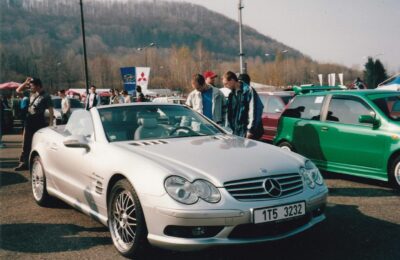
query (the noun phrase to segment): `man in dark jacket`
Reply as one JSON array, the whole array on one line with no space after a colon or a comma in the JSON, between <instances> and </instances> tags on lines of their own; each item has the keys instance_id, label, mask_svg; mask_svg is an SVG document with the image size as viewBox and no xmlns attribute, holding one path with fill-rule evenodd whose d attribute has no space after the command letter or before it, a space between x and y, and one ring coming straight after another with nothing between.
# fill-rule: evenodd
<instances>
[{"instance_id":1,"label":"man in dark jacket","mask_svg":"<svg viewBox=\"0 0 400 260\"><path fill-rule=\"evenodd\" d=\"M227 116L228 126L233 130L233 134L251 139L259 139L261 136L263 131L262 124L262 115L263 105L256 91L249 85L250 81L250 78L247 74L241 75L242 81L239 80L235 73L228 71L223 76L223 85L232 90L228 97L227 106Z\"/></svg>"},{"instance_id":2,"label":"man in dark jacket","mask_svg":"<svg viewBox=\"0 0 400 260\"><path fill-rule=\"evenodd\" d=\"M26 118L24 123L23 144L23 150L20 157L20 165L14 169L17 171L27 170L28 168L29 155L31 150L32 143L32 139L35 132L44 127L46 127L45 112L47 108L49 111L49 124L52 125L53 123L53 106L51 98L44 90L42 86L41 80L37 78L32 78L28 77L25 82L18 87L16 92L19 93L23 92L26 88L30 88L31 92L30 101Z\"/></svg>"}]
</instances>

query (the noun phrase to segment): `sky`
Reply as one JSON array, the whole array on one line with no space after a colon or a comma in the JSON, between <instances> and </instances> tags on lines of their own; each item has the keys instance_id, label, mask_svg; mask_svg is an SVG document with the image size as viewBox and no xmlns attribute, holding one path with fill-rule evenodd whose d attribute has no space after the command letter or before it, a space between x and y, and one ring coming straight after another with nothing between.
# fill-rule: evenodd
<instances>
[{"instance_id":1,"label":"sky","mask_svg":"<svg viewBox=\"0 0 400 260\"><path fill-rule=\"evenodd\" d=\"M328 62L341 64L361 70L366 61L366 56L371 56L380 59L389 73L400 73L400 0L242 0L244 7L242 17L243 23L255 29L259 32L298 50L319 62ZM236 20L238 16L238 0L173 0L179 2L188 2L200 5ZM158 1L172 1L170 0L154 0Z\"/></svg>"}]
</instances>

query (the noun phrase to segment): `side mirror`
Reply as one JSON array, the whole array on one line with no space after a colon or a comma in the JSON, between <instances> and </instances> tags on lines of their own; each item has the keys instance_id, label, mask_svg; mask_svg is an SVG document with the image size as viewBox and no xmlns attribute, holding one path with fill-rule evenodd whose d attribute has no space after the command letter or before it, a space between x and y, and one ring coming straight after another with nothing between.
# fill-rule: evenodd
<instances>
[{"instance_id":1,"label":"side mirror","mask_svg":"<svg viewBox=\"0 0 400 260\"><path fill-rule=\"evenodd\" d=\"M65 138L63 143L66 147L75 148L85 148L87 152L90 151L90 147L88 143L88 141L86 137L82 135L73 135Z\"/></svg>"},{"instance_id":2,"label":"side mirror","mask_svg":"<svg viewBox=\"0 0 400 260\"><path fill-rule=\"evenodd\" d=\"M369 115L361 115L359 118L359 122L362 123L372 124L372 125L376 127L377 126L379 126L380 122L380 120L375 118L375 116Z\"/></svg>"}]
</instances>

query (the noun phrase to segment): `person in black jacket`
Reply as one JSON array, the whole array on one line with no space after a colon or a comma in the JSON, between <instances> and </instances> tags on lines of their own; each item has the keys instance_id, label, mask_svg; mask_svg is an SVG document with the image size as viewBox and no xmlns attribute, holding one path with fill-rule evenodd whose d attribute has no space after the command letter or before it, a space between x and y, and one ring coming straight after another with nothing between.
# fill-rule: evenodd
<instances>
[{"instance_id":1,"label":"person in black jacket","mask_svg":"<svg viewBox=\"0 0 400 260\"><path fill-rule=\"evenodd\" d=\"M29 155L31 150L32 140L34 133L40 129L46 127L45 112L48 108L49 112L49 125L51 126L53 123L53 106L51 98L44 90L40 78L32 78L28 77L25 82L18 87L16 91L18 93L22 93L26 88L30 88L31 91L30 100L28 111L24 124L23 141L23 150L20 157L20 162L19 166L14 169L17 171L27 170L28 168Z\"/></svg>"},{"instance_id":2,"label":"person in black jacket","mask_svg":"<svg viewBox=\"0 0 400 260\"><path fill-rule=\"evenodd\" d=\"M99 102L99 98L96 92L96 86L92 85L91 85L90 89L90 93L87 97L86 100L86 104L85 106L86 110L90 110L92 107L96 107L97 106Z\"/></svg>"},{"instance_id":3,"label":"person in black jacket","mask_svg":"<svg viewBox=\"0 0 400 260\"><path fill-rule=\"evenodd\" d=\"M262 118L263 104L256 91L249 85L250 81L250 77L246 74L243 74L238 78L235 73L228 71L223 76L223 85L232 90L228 97L227 106L227 116L228 126L233 130L233 134L251 139L259 139L263 133Z\"/></svg>"}]
</instances>

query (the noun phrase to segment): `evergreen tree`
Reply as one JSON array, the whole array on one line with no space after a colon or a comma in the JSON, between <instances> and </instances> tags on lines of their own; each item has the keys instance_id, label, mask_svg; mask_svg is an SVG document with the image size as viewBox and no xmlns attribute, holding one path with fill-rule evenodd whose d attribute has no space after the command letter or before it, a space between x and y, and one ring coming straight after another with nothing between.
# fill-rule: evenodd
<instances>
[{"instance_id":1,"label":"evergreen tree","mask_svg":"<svg viewBox=\"0 0 400 260\"><path fill-rule=\"evenodd\" d=\"M375 62L371 57L369 57L367 62L365 65L364 75L365 83L366 83L368 88L372 89L377 87L377 85L387 79L387 76L386 71L383 65L378 58Z\"/></svg>"},{"instance_id":2,"label":"evergreen tree","mask_svg":"<svg viewBox=\"0 0 400 260\"><path fill-rule=\"evenodd\" d=\"M367 62L365 65L364 76L364 80L367 86L367 88L376 88L375 83L374 74L375 76L374 68L375 68L373 59L370 57L369 57Z\"/></svg>"}]
</instances>

